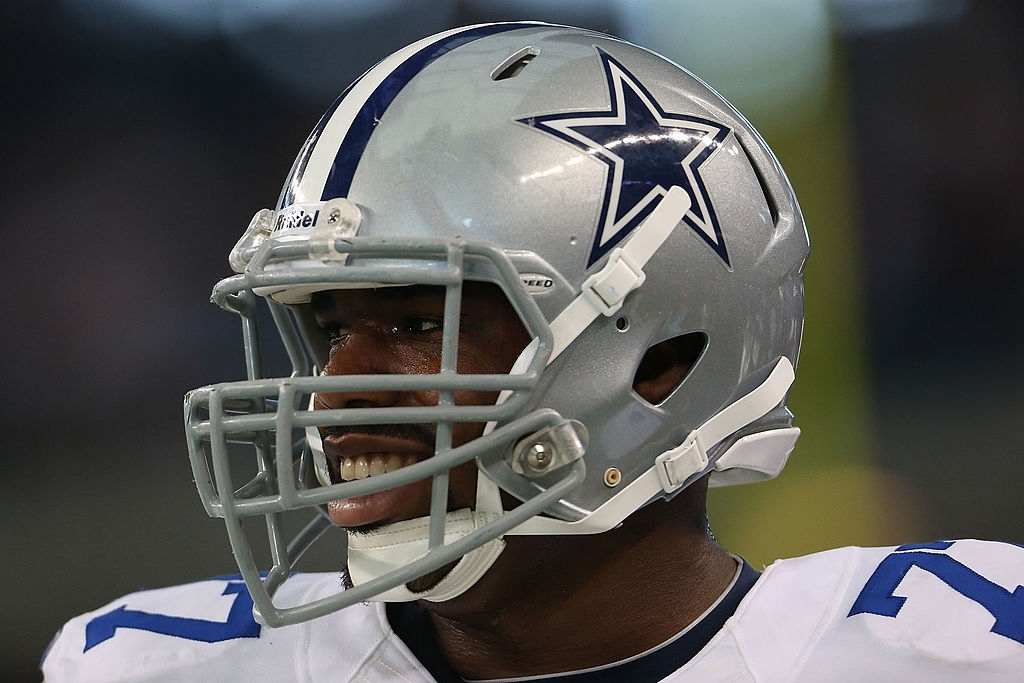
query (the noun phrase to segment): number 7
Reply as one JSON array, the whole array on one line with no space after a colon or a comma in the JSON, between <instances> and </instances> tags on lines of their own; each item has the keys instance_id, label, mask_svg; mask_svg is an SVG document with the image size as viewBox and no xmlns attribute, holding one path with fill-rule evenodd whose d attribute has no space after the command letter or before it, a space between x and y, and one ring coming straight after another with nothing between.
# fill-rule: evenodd
<instances>
[{"instance_id":1,"label":"number 7","mask_svg":"<svg viewBox=\"0 0 1024 683\"><path fill-rule=\"evenodd\" d=\"M854 603L848 617L864 613L896 618L908 598L892 595L896 588L912 567L917 567L934 575L955 591L985 608L996 620L990 631L1024 644L1024 586L1019 585L1011 592L981 576L963 564L944 554L928 552L913 551L909 552L896 552L883 559L866 583ZM935 543L922 547L936 547Z\"/></svg>"}]
</instances>

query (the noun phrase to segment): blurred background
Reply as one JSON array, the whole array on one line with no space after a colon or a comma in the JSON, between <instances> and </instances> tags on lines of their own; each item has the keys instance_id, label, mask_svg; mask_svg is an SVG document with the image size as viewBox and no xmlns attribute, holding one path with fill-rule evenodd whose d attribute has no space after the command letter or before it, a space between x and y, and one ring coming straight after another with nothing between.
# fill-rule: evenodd
<instances>
[{"instance_id":1,"label":"blurred background","mask_svg":"<svg viewBox=\"0 0 1024 683\"><path fill-rule=\"evenodd\" d=\"M2 582L9 590L0 629L0 679L32 681L44 646L65 620L129 592L235 571L221 523L205 518L192 486L181 426L181 395L191 387L244 376L237 320L206 302L213 282L229 273L226 256L256 209L273 204L295 154L321 113L350 80L388 53L429 33L480 21L532 18L597 28L655 49L702 76L747 114L778 154L801 199L812 238L805 343L792 404L804 433L783 478L765 485L714 492L711 521L722 542L759 566L778 558L846 544L871 545L961 536L1024 541L1023 358L1021 353L1024 149L1024 53L1019 49L1024 20L1020 3L959 0L594 0L430 0L270 0L253 4L188 0L68 0L0 5L3 237L0 263L9 291L0 359L7 399L2 408Z\"/></svg>"}]
</instances>

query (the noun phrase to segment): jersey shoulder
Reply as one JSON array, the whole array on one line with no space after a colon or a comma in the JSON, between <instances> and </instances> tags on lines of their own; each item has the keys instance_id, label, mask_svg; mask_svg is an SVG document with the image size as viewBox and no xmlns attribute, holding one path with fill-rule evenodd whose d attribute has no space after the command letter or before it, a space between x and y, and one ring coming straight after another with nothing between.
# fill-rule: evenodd
<instances>
[{"instance_id":1,"label":"jersey shoulder","mask_svg":"<svg viewBox=\"0 0 1024 683\"><path fill-rule=\"evenodd\" d=\"M417 666L394 637L379 606L360 604L307 623L273 629L259 624L252 615L253 602L243 581L236 576L215 578L187 584L133 593L68 621L55 638L41 664L45 682L188 681L215 680L227 683L260 680L314 681L391 680L394 672L402 672L410 682L429 678L417 678ZM297 574L284 583L275 597L275 603L283 605L305 603L340 591L338 574Z\"/></svg>"},{"instance_id":2,"label":"jersey shoulder","mask_svg":"<svg viewBox=\"0 0 1024 683\"><path fill-rule=\"evenodd\" d=\"M1024 545L966 539L876 548L847 547L778 562L770 566L734 616L733 632L757 681L896 680L960 681L969 671L972 682L1020 681L1024 660Z\"/></svg>"}]
</instances>

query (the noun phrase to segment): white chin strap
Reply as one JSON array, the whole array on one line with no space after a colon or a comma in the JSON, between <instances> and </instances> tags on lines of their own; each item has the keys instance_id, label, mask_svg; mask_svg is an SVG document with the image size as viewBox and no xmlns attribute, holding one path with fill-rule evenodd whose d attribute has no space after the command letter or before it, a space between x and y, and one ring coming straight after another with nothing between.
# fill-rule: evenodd
<instances>
[{"instance_id":1,"label":"white chin strap","mask_svg":"<svg viewBox=\"0 0 1024 683\"><path fill-rule=\"evenodd\" d=\"M349 575L354 585L359 585L407 565L428 553L430 516L396 522L370 532L348 532L348 546L347 561ZM453 569L431 588L421 592L412 592L407 584L395 587L373 597L372 601L403 602L421 599L437 602L449 600L462 594L477 582L493 564L504 549L506 543L500 539L495 539L471 551L458 560ZM444 544L451 544L500 517L500 513L486 513L465 509L447 513Z\"/></svg>"},{"instance_id":2,"label":"white chin strap","mask_svg":"<svg viewBox=\"0 0 1024 683\"><path fill-rule=\"evenodd\" d=\"M793 380L793 366L783 357L765 382L694 430L682 445L657 457L656 465L583 520L571 522L535 516L507 533L515 535L600 533L615 527L626 517L660 493L674 491L714 466L708 462L707 450L738 430L763 416L780 403ZM580 294L552 321L553 348L549 365L598 317L615 315L630 292L640 287L645 279L643 268L690 209L690 198L680 187L672 187L646 221L634 231L623 247L613 248L603 269L583 282ZM348 532L348 571L353 584L360 585L410 564L428 553L430 516L387 525L371 532ZM374 596L373 601L398 602L415 600L444 601L453 599L471 588L495 562L506 545L500 537L464 555L441 581L427 591L413 592L404 584ZM717 462L763 470L766 476L773 476L783 465L799 429L780 429L739 439ZM445 544L453 543L503 515L499 486L482 470L478 471L475 511L466 509L447 513ZM330 485L330 477L317 428L307 428L307 439L313 453L316 472L322 484ZM527 370L540 342L535 338L522 352L510 372L519 375ZM512 392L502 391L496 402L502 403ZM784 450L783 458L764 457ZM493 421L485 427L485 435L495 428Z\"/></svg>"},{"instance_id":3,"label":"white chin strap","mask_svg":"<svg viewBox=\"0 0 1024 683\"><path fill-rule=\"evenodd\" d=\"M533 517L509 531L509 535L568 535L601 533L615 528L631 514L655 498L673 493L710 472L712 484L723 485L761 480L774 477L781 471L800 433L799 428L781 428L755 433L739 438L723 453L712 462L708 452L734 433L766 415L782 402L794 379L793 365L788 358L782 356L766 379L747 394L730 404L690 433L680 445L657 456L653 466L635 479L602 505L581 519L572 522L541 516ZM728 477L726 481L714 481L719 474Z\"/></svg>"}]
</instances>

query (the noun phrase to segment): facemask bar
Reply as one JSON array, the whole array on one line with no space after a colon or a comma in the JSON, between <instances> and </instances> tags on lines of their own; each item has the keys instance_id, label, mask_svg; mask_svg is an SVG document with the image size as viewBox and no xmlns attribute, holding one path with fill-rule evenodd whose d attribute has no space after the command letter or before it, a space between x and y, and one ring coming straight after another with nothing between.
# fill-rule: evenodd
<instances>
[{"instance_id":1,"label":"facemask bar","mask_svg":"<svg viewBox=\"0 0 1024 683\"><path fill-rule=\"evenodd\" d=\"M544 316L519 283L517 271L504 253L486 244L438 240L336 239L332 245L334 253L377 259L402 259L387 267L340 264L310 265L310 240L266 240L255 253L244 273L219 282L213 293L214 303L241 316L248 380L204 387L186 395L185 418L190 457L197 488L208 515L224 518L232 548L259 614L269 626L304 621L362 601L444 566L543 511L583 482L583 459L575 459L565 470L564 478L516 508L455 542L444 544L449 469L485 454L506 450L520 438L566 422L557 412L542 409L521 415L551 351L552 337ZM289 378L262 379L254 313L256 289L311 285L326 289L351 283L424 284L446 286L440 372L432 375L390 375L310 376L316 365L290 312L281 305L268 300L294 370ZM324 506L327 502L391 489L432 476L429 551L413 563L344 592L305 605L283 608L274 605L271 598L304 550L330 525L321 511L289 545L283 541L279 517L284 511ZM372 478L310 488L307 447L296 457L292 431L306 427L402 423L436 423L435 455L427 460ZM457 372L459 314L467 261L495 270L505 293L539 347L523 374L461 375ZM360 390L438 391L438 405L426 407L361 408L311 411L302 409L311 394ZM263 515L267 522L273 567L262 581L241 522L246 517ZM235 491L227 456L228 442L248 443L256 449L258 475ZM493 422L504 423L503 427L455 449L450 446L453 422ZM453 391L460 390L512 392L500 405L454 406ZM268 271L266 265L298 260L305 261L303 269Z\"/></svg>"}]
</instances>

